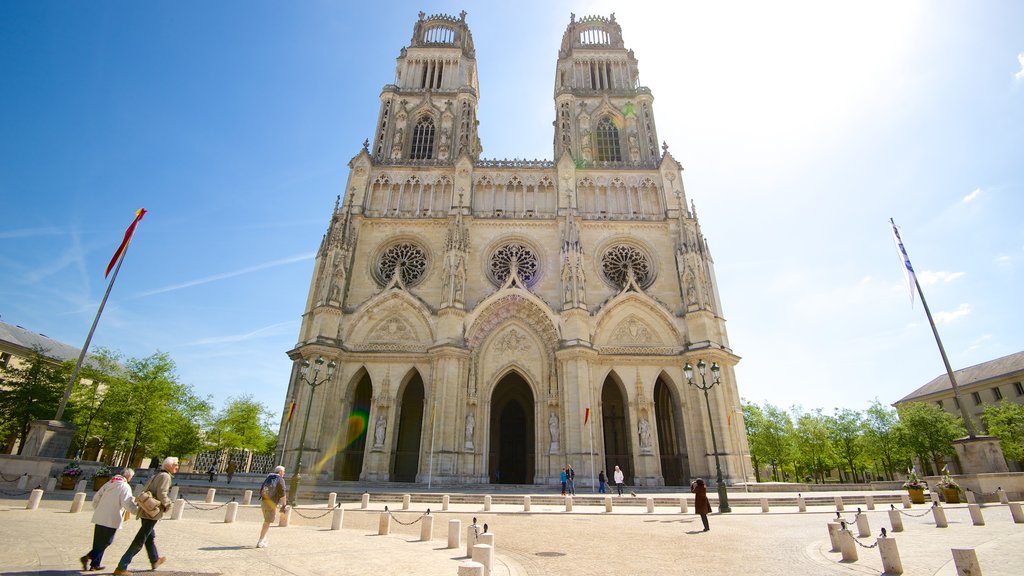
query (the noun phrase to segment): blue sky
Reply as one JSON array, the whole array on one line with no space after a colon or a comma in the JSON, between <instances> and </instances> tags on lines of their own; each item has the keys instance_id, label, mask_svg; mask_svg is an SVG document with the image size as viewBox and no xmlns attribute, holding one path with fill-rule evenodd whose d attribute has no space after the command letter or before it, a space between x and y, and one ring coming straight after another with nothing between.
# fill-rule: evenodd
<instances>
[{"instance_id":1,"label":"blue sky","mask_svg":"<svg viewBox=\"0 0 1024 576\"><path fill-rule=\"evenodd\" d=\"M890 404L944 371L919 302L912 308L886 221L897 219L955 369L1024 349L1020 296L1024 285L1024 34L1024 3L1006 2L630 2L420 3L264 2L0 2L0 193L0 319L81 346L105 288L103 269L138 207L147 208L93 342L135 357L166 350L176 359L182 379L217 401L250 392L277 413L283 404L289 369L316 251L347 174L347 162L374 133L380 88L394 79L394 59L409 40L418 11L456 13L465 8L476 45L480 79L480 132L487 158L551 158L554 64L569 14L615 14L640 63L641 83L652 88L659 135L685 167L685 183L713 253L732 346L743 359L736 371L744 398L786 406L865 408L874 397Z\"/></svg>"}]
</instances>

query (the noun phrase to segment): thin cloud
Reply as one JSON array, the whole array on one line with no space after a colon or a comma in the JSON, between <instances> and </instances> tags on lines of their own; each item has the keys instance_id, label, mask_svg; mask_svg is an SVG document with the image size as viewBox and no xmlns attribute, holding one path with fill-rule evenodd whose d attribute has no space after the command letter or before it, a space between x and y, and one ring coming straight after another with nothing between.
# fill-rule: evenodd
<instances>
[{"instance_id":1,"label":"thin cloud","mask_svg":"<svg viewBox=\"0 0 1024 576\"><path fill-rule=\"evenodd\" d=\"M311 252L279 260L264 263L234 271L214 275L169 286L157 289L139 293L135 297L144 297L178 290L214 282L266 269L312 259L315 257L315 253Z\"/></svg>"},{"instance_id":2,"label":"thin cloud","mask_svg":"<svg viewBox=\"0 0 1024 576\"><path fill-rule=\"evenodd\" d=\"M1024 81L1024 52L1017 54L1018 61L1021 66L1021 70L1015 73L1015 77L1017 81Z\"/></svg>"},{"instance_id":3,"label":"thin cloud","mask_svg":"<svg viewBox=\"0 0 1024 576\"><path fill-rule=\"evenodd\" d=\"M0 231L0 239L9 239L28 238L44 236L57 236L66 234L66 231L60 229L55 227L44 227L42 228L29 228L5 231Z\"/></svg>"},{"instance_id":4,"label":"thin cloud","mask_svg":"<svg viewBox=\"0 0 1024 576\"><path fill-rule=\"evenodd\" d=\"M928 271L921 271L916 273L917 278L922 285L934 285L940 283L950 283L964 276L964 272L929 271Z\"/></svg>"},{"instance_id":5,"label":"thin cloud","mask_svg":"<svg viewBox=\"0 0 1024 576\"><path fill-rule=\"evenodd\" d=\"M969 353L981 348L985 343L993 338L993 334L984 334L973 342L965 351L965 353Z\"/></svg>"},{"instance_id":6,"label":"thin cloud","mask_svg":"<svg viewBox=\"0 0 1024 576\"><path fill-rule=\"evenodd\" d=\"M971 304L964 303L959 306L957 310L952 312L940 312L936 313L934 319L936 323L944 324L949 323L959 318L967 316L971 311Z\"/></svg>"},{"instance_id":7,"label":"thin cloud","mask_svg":"<svg viewBox=\"0 0 1024 576\"><path fill-rule=\"evenodd\" d=\"M274 324L257 329L246 333L240 334L204 338L191 342L185 343L184 346L201 346L242 342L264 337L277 335L283 332L283 328L288 328L290 333L295 325L296 321L288 321Z\"/></svg>"},{"instance_id":8,"label":"thin cloud","mask_svg":"<svg viewBox=\"0 0 1024 576\"><path fill-rule=\"evenodd\" d=\"M967 195L962 199L962 203L969 203L976 199L982 192L980 188L977 188Z\"/></svg>"}]
</instances>

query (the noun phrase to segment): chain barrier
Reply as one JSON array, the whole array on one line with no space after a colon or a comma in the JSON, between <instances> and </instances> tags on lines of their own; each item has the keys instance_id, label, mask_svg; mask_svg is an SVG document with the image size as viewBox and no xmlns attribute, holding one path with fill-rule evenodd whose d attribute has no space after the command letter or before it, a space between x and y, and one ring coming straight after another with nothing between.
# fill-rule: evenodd
<instances>
[{"instance_id":1,"label":"chain barrier","mask_svg":"<svg viewBox=\"0 0 1024 576\"><path fill-rule=\"evenodd\" d=\"M186 498L184 494L181 494L179 497L187 504L192 508L196 510L203 511L210 511L217 510L226 506L230 503L235 501L234 497L229 501L222 504L210 507L201 507L197 506Z\"/></svg>"},{"instance_id":2,"label":"chain barrier","mask_svg":"<svg viewBox=\"0 0 1024 576\"><path fill-rule=\"evenodd\" d=\"M294 506L290 509L294 512L301 517L310 520L314 520L322 518L332 513L341 506L341 503L337 503L334 508L329 508L321 514L313 515L307 515L300 512L299 507Z\"/></svg>"},{"instance_id":3,"label":"chain barrier","mask_svg":"<svg viewBox=\"0 0 1024 576\"><path fill-rule=\"evenodd\" d=\"M902 515L913 518L919 518L931 513L931 508L929 508L923 512L919 514L912 514L899 509L895 508L895 505L891 505L891 510L898 510Z\"/></svg>"},{"instance_id":4,"label":"chain barrier","mask_svg":"<svg viewBox=\"0 0 1024 576\"><path fill-rule=\"evenodd\" d=\"M845 520L840 520L841 525L842 529L850 533L855 543L859 546L866 549L870 549L874 548L878 546L877 539L874 544L868 545L864 544L859 540L857 535L853 534L852 530L849 529L848 524ZM883 535L884 533L884 527L883 530Z\"/></svg>"},{"instance_id":5,"label":"chain barrier","mask_svg":"<svg viewBox=\"0 0 1024 576\"><path fill-rule=\"evenodd\" d=\"M0 489L0 495L10 497L22 497L30 494L32 490L12 490L14 491Z\"/></svg>"},{"instance_id":6,"label":"chain barrier","mask_svg":"<svg viewBox=\"0 0 1024 576\"><path fill-rule=\"evenodd\" d=\"M6 482L14 482L20 479L23 476L16 476L12 478L8 478L7 476L2 473L0 473L0 479L1 479Z\"/></svg>"},{"instance_id":7,"label":"chain barrier","mask_svg":"<svg viewBox=\"0 0 1024 576\"><path fill-rule=\"evenodd\" d=\"M430 515L430 509L427 509L427 511L414 520L410 522L403 522L395 516L393 512L392 513L386 505L384 510L389 514L390 518L400 525L407 526L414 525L422 520L426 516Z\"/></svg>"}]
</instances>

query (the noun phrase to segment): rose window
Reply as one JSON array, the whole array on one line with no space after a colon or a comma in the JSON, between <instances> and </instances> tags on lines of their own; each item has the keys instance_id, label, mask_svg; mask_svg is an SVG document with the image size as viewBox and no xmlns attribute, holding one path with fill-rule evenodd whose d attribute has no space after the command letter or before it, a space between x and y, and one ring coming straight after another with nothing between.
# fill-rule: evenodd
<instances>
[{"instance_id":1,"label":"rose window","mask_svg":"<svg viewBox=\"0 0 1024 576\"><path fill-rule=\"evenodd\" d=\"M538 276L538 260L533 250L526 246L516 243L511 243L503 246L493 253L490 260L490 274L494 283L501 286L509 276L514 266L521 281L528 286L532 285Z\"/></svg>"},{"instance_id":2,"label":"rose window","mask_svg":"<svg viewBox=\"0 0 1024 576\"><path fill-rule=\"evenodd\" d=\"M378 281L383 285L387 284L398 270L402 281L405 286L412 286L418 283L424 276L427 264L425 254L422 248L412 243L401 243L389 247L379 258L377 268Z\"/></svg>"},{"instance_id":3,"label":"rose window","mask_svg":"<svg viewBox=\"0 0 1024 576\"><path fill-rule=\"evenodd\" d=\"M617 245L607 250L601 260L602 272L606 281L612 285L619 288L625 287L630 270L637 285L642 288L646 288L653 280L652 266L648 257L642 251L635 247L627 245Z\"/></svg>"}]
</instances>

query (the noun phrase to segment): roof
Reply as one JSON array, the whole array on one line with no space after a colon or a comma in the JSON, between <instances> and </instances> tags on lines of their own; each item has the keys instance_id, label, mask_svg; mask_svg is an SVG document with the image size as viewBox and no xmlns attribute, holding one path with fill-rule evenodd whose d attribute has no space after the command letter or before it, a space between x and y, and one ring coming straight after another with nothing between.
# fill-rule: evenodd
<instances>
[{"instance_id":1,"label":"roof","mask_svg":"<svg viewBox=\"0 0 1024 576\"><path fill-rule=\"evenodd\" d=\"M958 387L963 387L984 381L1009 376L1015 373L1024 374L1024 350L1010 355L962 369L954 372ZM952 389L948 375L944 373L895 403L898 404L936 393Z\"/></svg>"},{"instance_id":2,"label":"roof","mask_svg":"<svg viewBox=\"0 0 1024 576\"><path fill-rule=\"evenodd\" d=\"M0 342L11 344L29 353L35 349L41 349L45 356L60 361L77 360L81 349L52 339L42 334L32 332L20 326L5 323L0 320Z\"/></svg>"}]
</instances>

